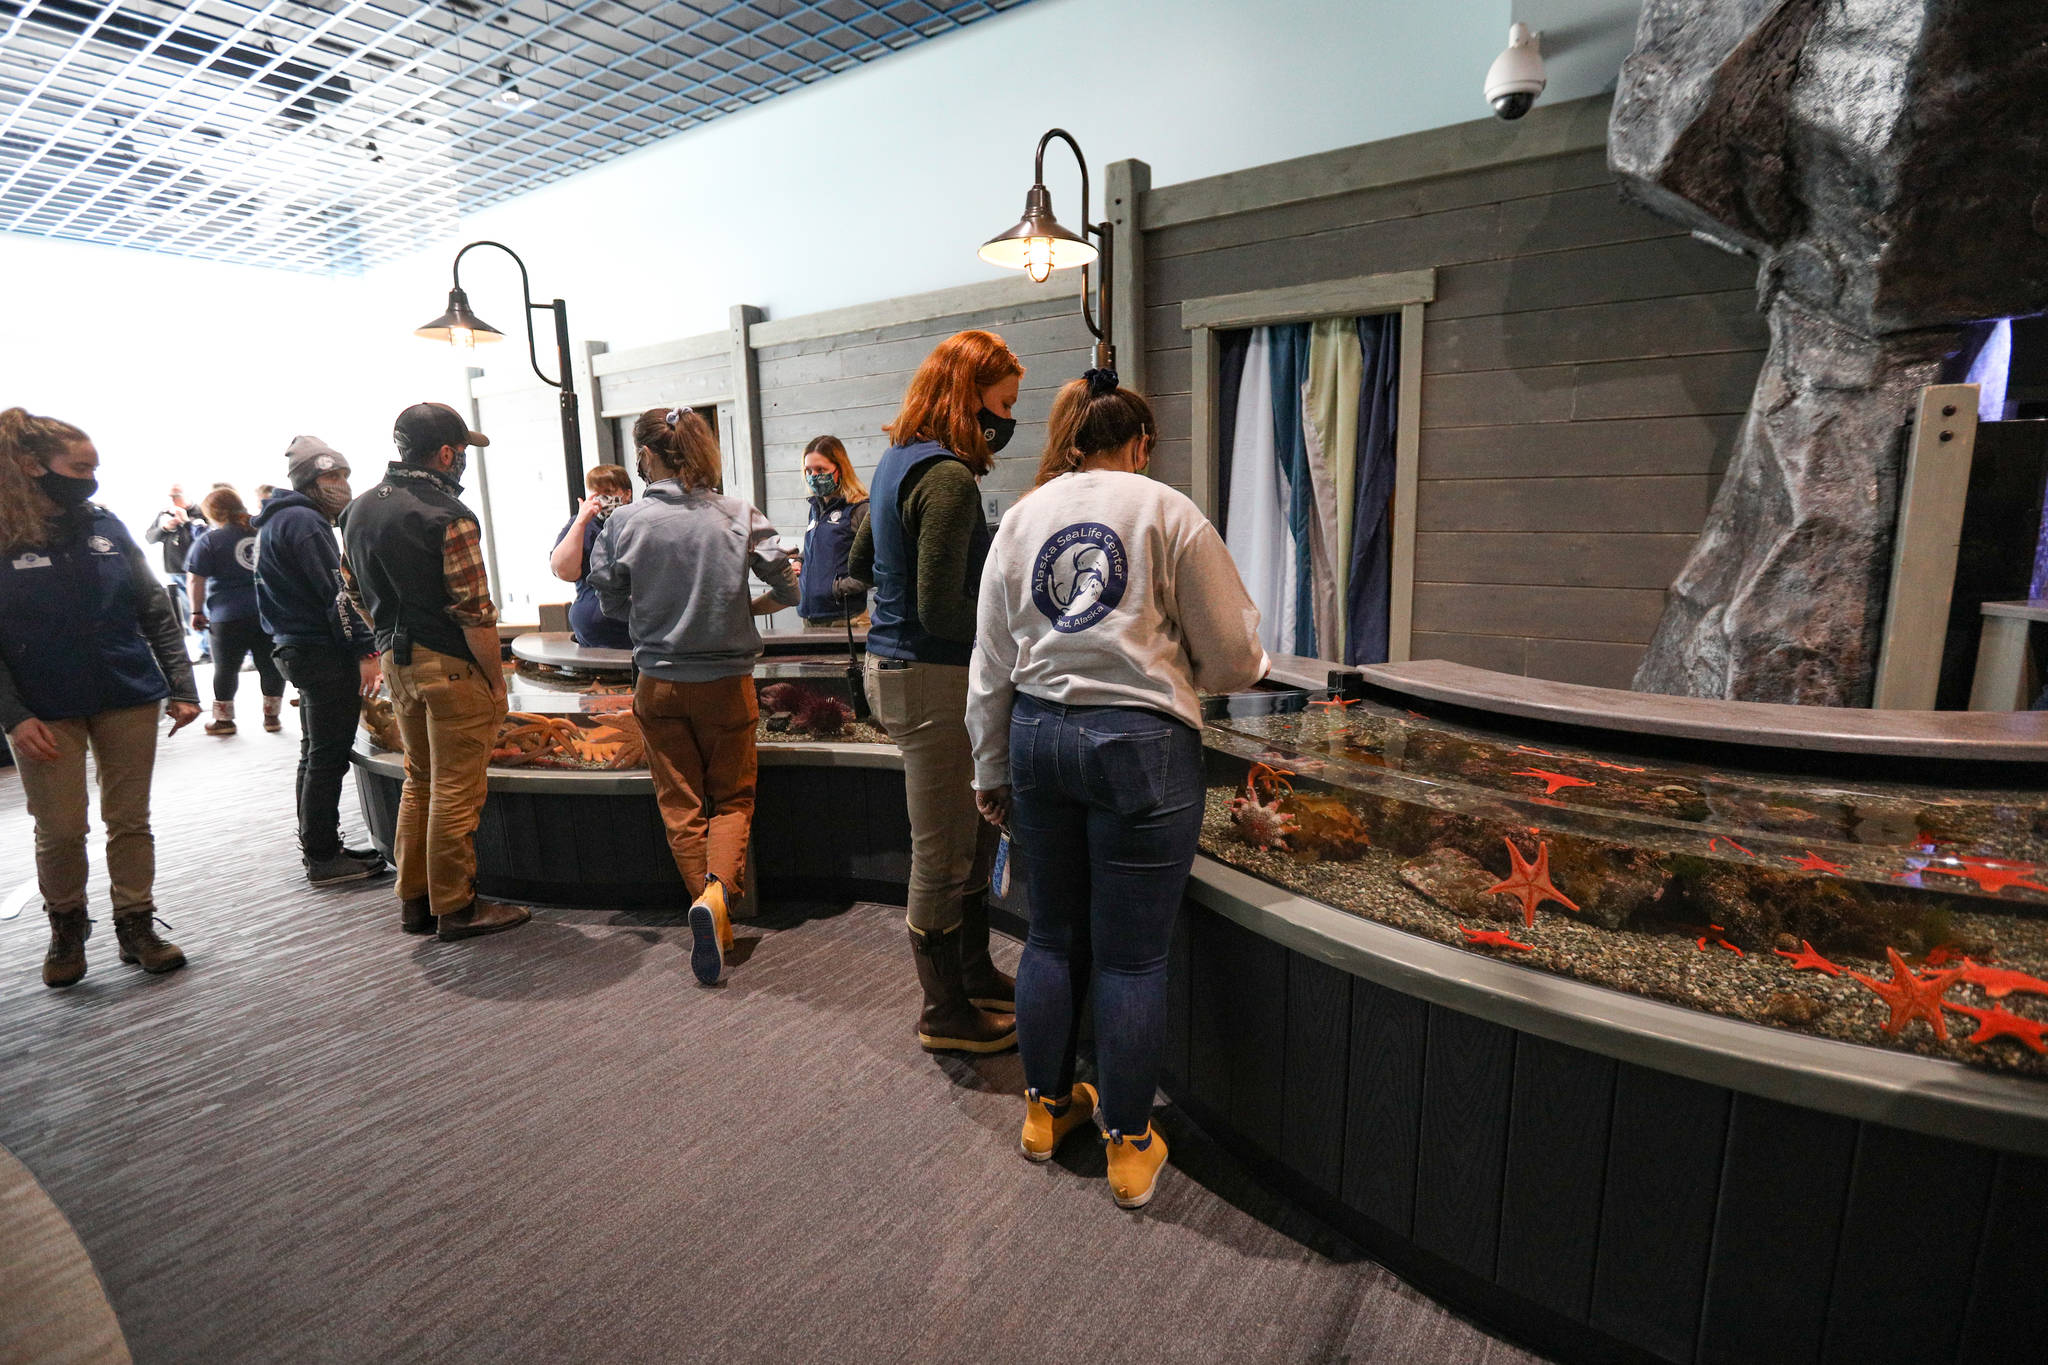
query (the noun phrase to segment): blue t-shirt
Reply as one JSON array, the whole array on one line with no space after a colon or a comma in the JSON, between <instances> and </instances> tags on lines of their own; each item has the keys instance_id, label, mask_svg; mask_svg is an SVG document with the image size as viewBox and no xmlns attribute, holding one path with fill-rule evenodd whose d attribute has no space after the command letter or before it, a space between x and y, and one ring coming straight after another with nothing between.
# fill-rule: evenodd
<instances>
[{"instance_id":1,"label":"blue t-shirt","mask_svg":"<svg viewBox=\"0 0 2048 1365\"><path fill-rule=\"evenodd\" d=\"M589 578L592 550L604 523L594 518L585 528L575 595L569 615L572 636L577 644L594 648L631 649L633 645L628 624L603 613L595 588ZM557 546L575 524L573 517L556 537Z\"/></svg>"},{"instance_id":2,"label":"blue t-shirt","mask_svg":"<svg viewBox=\"0 0 2048 1365\"><path fill-rule=\"evenodd\" d=\"M197 538L186 556L186 572L207 578L205 612L210 621L229 622L258 617L255 572L259 547L256 530L231 524L210 529Z\"/></svg>"}]
</instances>

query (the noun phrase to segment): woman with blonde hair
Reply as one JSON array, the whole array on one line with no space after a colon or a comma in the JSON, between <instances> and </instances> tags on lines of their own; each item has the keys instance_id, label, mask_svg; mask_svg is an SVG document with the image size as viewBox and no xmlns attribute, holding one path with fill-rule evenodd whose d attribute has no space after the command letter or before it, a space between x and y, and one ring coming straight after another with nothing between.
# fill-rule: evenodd
<instances>
[{"instance_id":1,"label":"woman with blonde hair","mask_svg":"<svg viewBox=\"0 0 2048 1365\"><path fill-rule=\"evenodd\" d=\"M800 461L809 496L810 518L803 541L799 612L807 628L828 629L869 626L866 583L847 574L851 548L868 519L870 507L867 489L854 469L845 446L836 435L824 434L810 440Z\"/></svg>"},{"instance_id":2,"label":"woman with blonde hair","mask_svg":"<svg viewBox=\"0 0 2048 1365\"><path fill-rule=\"evenodd\" d=\"M604 615L588 576L592 548L605 521L616 510L633 500L633 489L627 470L620 465L600 464L585 475L588 495L558 537L549 564L557 578L576 584L576 595L568 616L574 642L587 647L630 649L632 640L624 622Z\"/></svg>"},{"instance_id":3,"label":"woman with blonde hair","mask_svg":"<svg viewBox=\"0 0 2048 1365\"><path fill-rule=\"evenodd\" d=\"M797 605L797 574L774 529L758 509L722 493L719 448L702 418L687 409L652 409L635 420L634 439L645 491L641 500L614 510L597 537L588 574L605 613L627 622L638 672L633 703L671 852L690 895L691 968L701 985L717 985L732 941L728 898L741 893L756 792L758 706L751 671L764 646L753 619L750 573L766 584L780 605Z\"/></svg>"},{"instance_id":4,"label":"woman with blonde hair","mask_svg":"<svg viewBox=\"0 0 2048 1365\"><path fill-rule=\"evenodd\" d=\"M257 592L258 534L241 499L232 488L216 487L201 499L200 508L211 527L194 541L186 557L194 629L209 634L213 667L213 716L204 729L209 736L235 734L234 703L243 662L253 656L263 700L263 729L279 732L285 680L273 660L273 643L261 624Z\"/></svg>"},{"instance_id":5,"label":"woman with blonde hair","mask_svg":"<svg viewBox=\"0 0 2048 1365\"><path fill-rule=\"evenodd\" d=\"M1030 930L1016 985L1019 1044L1028 1090L1019 1149L1031 1161L1048 1161L1060 1140L1098 1114L1097 1088L1075 1081L1077 1022L1094 975L1099 1122L1109 1138L1108 1178L1117 1203L1137 1208L1151 1199L1167 1146L1149 1123L1165 1021L1165 969L1170 939L1205 812L1199 692L1238 690L1259 679L1267 668L1254 608L1221 537L1186 496L1143 476L1157 432L1150 406L1105 369L1063 386L1055 402L1036 486L1001 523L983 579L967 726L973 737L976 800L991 823L1009 827L1030 902Z\"/></svg>"},{"instance_id":6,"label":"woman with blonde hair","mask_svg":"<svg viewBox=\"0 0 2048 1365\"><path fill-rule=\"evenodd\" d=\"M0 412L0 723L19 762L23 789L34 824L37 875L52 933L42 977L49 987L70 986L86 973L84 945L92 929L87 907L87 752L96 765L119 956L155 974L184 965L184 953L154 932L154 847L148 811L159 718L167 701L173 735L200 714L179 620L164 590L125 527L110 511L92 502L99 456L88 435L71 424L14 408Z\"/></svg>"},{"instance_id":7,"label":"woman with blonde hair","mask_svg":"<svg viewBox=\"0 0 2048 1365\"><path fill-rule=\"evenodd\" d=\"M914 376L897 417L886 429L892 443L875 470L870 515L850 554L849 575L874 585L865 682L873 713L902 752L912 838L912 863L907 912L910 939L924 997L916 1034L926 1050L999 1051L1015 1045L1014 982L990 960L986 894L994 839L977 815L972 796L973 759L964 721L979 588L990 540L977 485L1015 429L1013 413L1024 366L998 336L970 329L936 346Z\"/></svg>"}]
</instances>

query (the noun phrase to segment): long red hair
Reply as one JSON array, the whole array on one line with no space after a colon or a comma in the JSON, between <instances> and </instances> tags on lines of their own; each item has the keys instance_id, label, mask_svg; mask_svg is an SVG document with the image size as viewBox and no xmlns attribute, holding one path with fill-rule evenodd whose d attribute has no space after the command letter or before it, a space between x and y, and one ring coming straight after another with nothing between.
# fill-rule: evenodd
<instances>
[{"instance_id":1,"label":"long red hair","mask_svg":"<svg viewBox=\"0 0 2048 1365\"><path fill-rule=\"evenodd\" d=\"M988 331L967 330L947 338L928 355L912 379L896 419L883 429L897 446L925 440L937 442L965 462L978 475L988 473L994 461L978 419L984 391L1010 377L1023 375L1026 369L1001 338Z\"/></svg>"}]
</instances>

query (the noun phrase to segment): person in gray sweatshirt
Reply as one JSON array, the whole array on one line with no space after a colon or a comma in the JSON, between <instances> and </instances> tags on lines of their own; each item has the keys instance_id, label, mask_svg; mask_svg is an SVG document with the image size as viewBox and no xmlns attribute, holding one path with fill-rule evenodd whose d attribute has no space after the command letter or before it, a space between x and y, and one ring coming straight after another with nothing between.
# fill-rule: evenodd
<instances>
[{"instance_id":1,"label":"person in gray sweatshirt","mask_svg":"<svg viewBox=\"0 0 2048 1365\"><path fill-rule=\"evenodd\" d=\"M611 514L591 551L589 575L606 615L627 621L638 671L632 711L645 736L648 762L671 851L691 896L692 971L704 986L722 981L731 935L727 898L741 891L756 794L758 704L751 671L764 646L754 622L749 573L768 585L773 602L792 607L799 601L797 568L761 511L720 491L720 449L702 418L686 409L652 409L635 420L634 438L645 495Z\"/></svg>"}]
</instances>

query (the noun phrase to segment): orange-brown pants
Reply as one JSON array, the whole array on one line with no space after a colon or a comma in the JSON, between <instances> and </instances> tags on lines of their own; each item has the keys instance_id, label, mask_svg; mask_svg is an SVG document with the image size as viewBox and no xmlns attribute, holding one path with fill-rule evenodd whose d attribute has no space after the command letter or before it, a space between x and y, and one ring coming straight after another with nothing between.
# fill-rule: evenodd
<instances>
[{"instance_id":1,"label":"orange-brown pants","mask_svg":"<svg viewBox=\"0 0 2048 1365\"><path fill-rule=\"evenodd\" d=\"M641 674L635 686L633 712L645 735L647 759L673 858L693 900L704 891L708 874L717 876L735 896L742 891L748 843L755 804L758 766L755 733L759 707L751 674L703 682L673 682Z\"/></svg>"}]
</instances>

